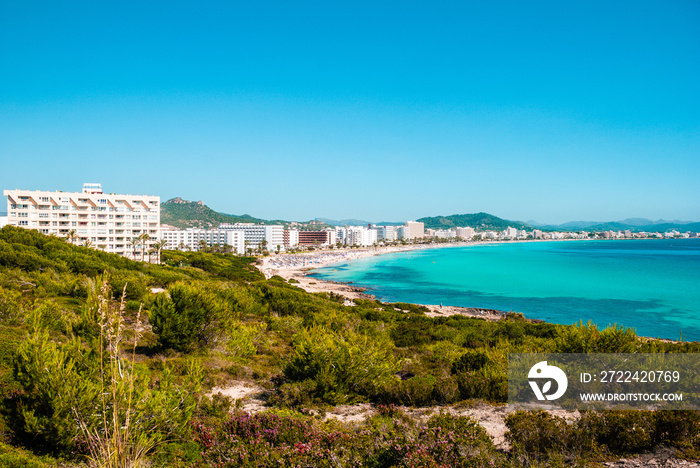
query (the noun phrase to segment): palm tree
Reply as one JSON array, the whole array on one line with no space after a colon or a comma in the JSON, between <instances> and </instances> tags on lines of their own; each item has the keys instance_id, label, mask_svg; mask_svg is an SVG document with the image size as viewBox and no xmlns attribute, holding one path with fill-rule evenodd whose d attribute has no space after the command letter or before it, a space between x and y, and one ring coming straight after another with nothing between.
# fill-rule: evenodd
<instances>
[{"instance_id":1,"label":"palm tree","mask_svg":"<svg viewBox=\"0 0 700 468\"><path fill-rule=\"evenodd\" d=\"M66 238L67 242L74 244L75 242L78 238L78 236L75 230L71 230L67 233Z\"/></svg>"},{"instance_id":2,"label":"palm tree","mask_svg":"<svg viewBox=\"0 0 700 468\"><path fill-rule=\"evenodd\" d=\"M144 232L138 237L142 242L142 261L145 261L145 254L147 246L147 242L151 239L148 233Z\"/></svg>"},{"instance_id":3,"label":"palm tree","mask_svg":"<svg viewBox=\"0 0 700 468\"><path fill-rule=\"evenodd\" d=\"M161 252L163 248L167 245L167 240L163 239L159 239L154 245L154 246L157 251L157 263L160 264L161 262Z\"/></svg>"},{"instance_id":4,"label":"palm tree","mask_svg":"<svg viewBox=\"0 0 700 468\"><path fill-rule=\"evenodd\" d=\"M93 245L91 240L87 238L83 240L83 246L89 248Z\"/></svg>"},{"instance_id":5,"label":"palm tree","mask_svg":"<svg viewBox=\"0 0 700 468\"><path fill-rule=\"evenodd\" d=\"M199 241L200 250L203 251L207 248L207 244L206 240L203 239Z\"/></svg>"},{"instance_id":6,"label":"palm tree","mask_svg":"<svg viewBox=\"0 0 700 468\"><path fill-rule=\"evenodd\" d=\"M140 244L140 237L133 237L130 242L132 246L133 250L133 258L135 261L136 257L136 251Z\"/></svg>"}]
</instances>

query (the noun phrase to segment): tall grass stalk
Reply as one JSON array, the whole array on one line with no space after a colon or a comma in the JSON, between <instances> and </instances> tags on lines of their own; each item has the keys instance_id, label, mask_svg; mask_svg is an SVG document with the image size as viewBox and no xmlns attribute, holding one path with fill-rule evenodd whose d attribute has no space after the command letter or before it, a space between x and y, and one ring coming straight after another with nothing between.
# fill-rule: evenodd
<instances>
[{"instance_id":1,"label":"tall grass stalk","mask_svg":"<svg viewBox=\"0 0 700 468\"><path fill-rule=\"evenodd\" d=\"M146 455L155 447L157 440L140 423L134 402L134 388L137 378L134 365L135 352L138 341L142 335L141 306L137 315L134 340L130 360L122 357L120 347L124 339L126 284L118 306L111 301L109 284L105 278L97 297L97 314L99 318L99 341L101 390L100 394L101 406L101 423L90 424L85 415L76 414L79 426L87 444L89 455L89 466L98 468L136 468L146 465Z\"/></svg>"}]
</instances>

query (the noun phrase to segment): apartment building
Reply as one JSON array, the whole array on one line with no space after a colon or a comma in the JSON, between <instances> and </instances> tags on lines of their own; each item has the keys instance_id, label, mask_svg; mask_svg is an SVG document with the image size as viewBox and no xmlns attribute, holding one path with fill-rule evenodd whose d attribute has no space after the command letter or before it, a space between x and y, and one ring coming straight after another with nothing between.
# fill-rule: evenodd
<instances>
[{"instance_id":1,"label":"apartment building","mask_svg":"<svg viewBox=\"0 0 700 468\"><path fill-rule=\"evenodd\" d=\"M336 236L339 242L346 245L370 246L376 244L378 239L377 234L377 230L361 226L347 226L336 228Z\"/></svg>"},{"instance_id":2,"label":"apartment building","mask_svg":"<svg viewBox=\"0 0 700 468\"><path fill-rule=\"evenodd\" d=\"M422 222L408 221L405 223L403 237L406 239L412 239L421 238L425 236L424 229L424 223Z\"/></svg>"},{"instance_id":3,"label":"apartment building","mask_svg":"<svg viewBox=\"0 0 700 468\"><path fill-rule=\"evenodd\" d=\"M298 244L302 246L310 246L317 245L321 246L334 245L336 241L336 231L330 230L311 230L307 231L298 231Z\"/></svg>"},{"instance_id":4,"label":"apartment building","mask_svg":"<svg viewBox=\"0 0 700 468\"><path fill-rule=\"evenodd\" d=\"M456 236L465 239L471 239L473 238L475 234L475 230L471 227L457 227L456 229L455 227Z\"/></svg>"},{"instance_id":5,"label":"apartment building","mask_svg":"<svg viewBox=\"0 0 700 468\"><path fill-rule=\"evenodd\" d=\"M388 242L392 242L398 239L398 228L395 226L374 226L377 231L377 236L378 240Z\"/></svg>"},{"instance_id":6,"label":"apartment building","mask_svg":"<svg viewBox=\"0 0 700 468\"><path fill-rule=\"evenodd\" d=\"M221 246L227 245L231 247L233 252L243 256L245 252L244 232L237 230L214 230L196 229L193 228L184 230L163 230L160 237L167 242L165 249L170 250L200 250L202 241L206 242L207 248L217 244Z\"/></svg>"},{"instance_id":7,"label":"apartment building","mask_svg":"<svg viewBox=\"0 0 700 468\"><path fill-rule=\"evenodd\" d=\"M263 241L265 241L265 248L270 251L280 250L284 250L284 227L281 225L267 225L251 223L237 223L233 224L227 223L223 223L219 225L219 230L236 230L244 232L246 245L246 249L258 249Z\"/></svg>"},{"instance_id":8,"label":"apartment building","mask_svg":"<svg viewBox=\"0 0 700 468\"><path fill-rule=\"evenodd\" d=\"M74 242L80 244L89 244L93 247L108 252L130 257L134 255L134 242L145 233L151 238L145 244L150 249L160 236L160 196L108 194L102 192L101 184L84 184L82 192L43 191L39 190L4 190L3 194L7 197L8 224L29 229L35 229L45 234L68 238L72 230L76 237Z\"/></svg>"},{"instance_id":9,"label":"apartment building","mask_svg":"<svg viewBox=\"0 0 700 468\"><path fill-rule=\"evenodd\" d=\"M283 232L283 241L285 248L290 248L299 245L299 230L295 229L285 229Z\"/></svg>"}]
</instances>

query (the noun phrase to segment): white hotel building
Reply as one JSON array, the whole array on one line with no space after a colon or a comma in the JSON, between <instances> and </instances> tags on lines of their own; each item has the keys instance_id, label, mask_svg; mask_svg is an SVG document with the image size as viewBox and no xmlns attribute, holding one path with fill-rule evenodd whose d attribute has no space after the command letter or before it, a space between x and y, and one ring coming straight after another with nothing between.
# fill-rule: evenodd
<instances>
[{"instance_id":1,"label":"white hotel building","mask_svg":"<svg viewBox=\"0 0 700 468\"><path fill-rule=\"evenodd\" d=\"M75 242L82 243L89 240L94 248L125 256L131 256L134 249L131 241L145 233L152 239L147 242L147 249L160 238L160 196L108 194L102 192L101 184L84 184L82 192L14 190L4 190L3 194L7 197L8 225L37 230L45 234L65 237L73 230L78 238Z\"/></svg>"},{"instance_id":2,"label":"white hotel building","mask_svg":"<svg viewBox=\"0 0 700 468\"><path fill-rule=\"evenodd\" d=\"M338 241L345 245L371 246L377 243L378 239L376 229L372 229L362 226L345 226L345 227L336 227L336 237Z\"/></svg>"},{"instance_id":3,"label":"white hotel building","mask_svg":"<svg viewBox=\"0 0 700 468\"><path fill-rule=\"evenodd\" d=\"M270 251L274 251L278 249L284 250L284 227L281 225L267 225L251 223L237 223L233 224L227 223L221 223L218 230L230 230L243 232L246 245L246 248L257 249L264 240L266 243L266 249Z\"/></svg>"},{"instance_id":4,"label":"white hotel building","mask_svg":"<svg viewBox=\"0 0 700 468\"><path fill-rule=\"evenodd\" d=\"M216 230L194 229L188 229L184 230L163 230L160 237L167 242L165 249L172 250L200 250L201 246L201 241L205 241L209 248L216 244L222 246L227 245L232 247L233 251L240 255L245 254L245 248L244 235L243 231L233 230Z\"/></svg>"}]
</instances>

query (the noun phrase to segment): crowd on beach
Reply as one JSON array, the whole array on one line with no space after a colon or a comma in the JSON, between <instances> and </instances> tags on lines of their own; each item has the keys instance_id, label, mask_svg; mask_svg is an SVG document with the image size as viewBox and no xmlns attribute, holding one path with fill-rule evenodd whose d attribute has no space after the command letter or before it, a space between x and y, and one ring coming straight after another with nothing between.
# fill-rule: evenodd
<instances>
[{"instance_id":1,"label":"crowd on beach","mask_svg":"<svg viewBox=\"0 0 700 468\"><path fill-rule=\"evenodd\" d=\"M353 260L370 256L433 247L429 245L424 246L418 245L410 246L395 246L375 247L360 249L347 249L335 251L312 252L297 254L280 254L264 258L261 270L268 277L283 271L316 268L330 264Z\"/></svg>"}]
</instances>

